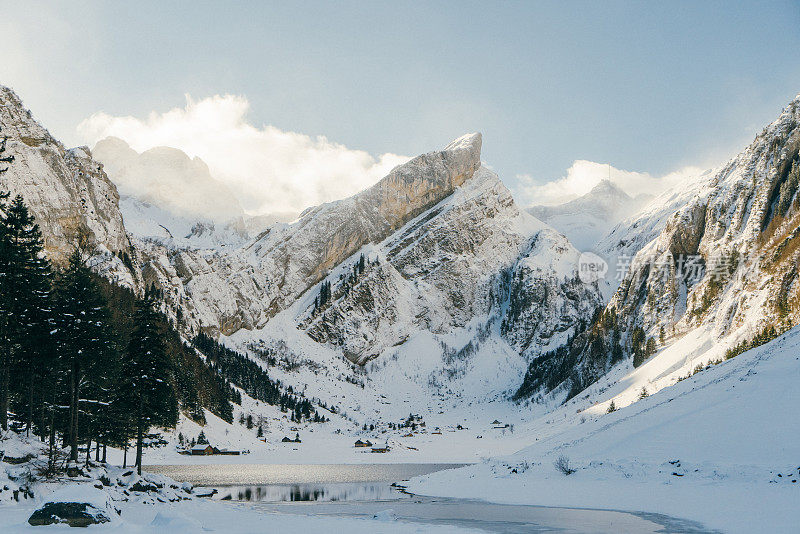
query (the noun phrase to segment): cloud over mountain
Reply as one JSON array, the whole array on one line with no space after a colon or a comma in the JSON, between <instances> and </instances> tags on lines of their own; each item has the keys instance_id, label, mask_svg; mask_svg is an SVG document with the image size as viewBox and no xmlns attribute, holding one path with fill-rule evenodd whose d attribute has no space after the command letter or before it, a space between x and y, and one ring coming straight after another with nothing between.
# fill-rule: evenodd
<instances>
[{"instance_id":1,"label":"cloud over mountain","mask_svg":"<svg viewBox=\"0 0 800 534\"><path fill-rule=\"evenodd\" d=\"M699 175L704 170L697 167L685 167L662 176L654 176L648 173L629 171L611 167L608 164L576 159L567 171L566 175L558 179L542 184L536 183L531 175L518 175L517 193L524 204L547 205L556 205L573 200L586 194L602 181L608 179L632 197L644 194L650 195L659 193L689 177Z\"/></svg>"},{"instance_id":2,"label":"cloud over mountain","mask_svg":"<svg viewBox=\"0 0 800 534\"><path fill-rule=\"evenodd\" d=\"M191 158L199 157L208 165L211 175L231 191L247 213L255 215L277 212L300 211L309 206L349 196L371 185L384 176L395 166L410 158L388 153L375 157L364 151L351 149L320 136L314 137L294 132L288 132L269 125L258 127L247 122L249 103L245 97L230 95L218 95L196 100L186 94L186 106L161 113L152 112L146 118L112 116L103 112L97 112L79 124L78 132L82 140L90 146L110 135L122 139L138 152L161 146L174 147L184 152Z\"/></svg>"}]
</instances>

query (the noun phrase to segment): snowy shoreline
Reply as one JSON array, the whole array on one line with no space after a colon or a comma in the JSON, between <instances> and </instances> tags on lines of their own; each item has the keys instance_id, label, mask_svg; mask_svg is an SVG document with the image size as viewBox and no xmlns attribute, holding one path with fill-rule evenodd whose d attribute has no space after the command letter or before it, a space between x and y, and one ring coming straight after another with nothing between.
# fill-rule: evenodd
<instances>
[{"instance_id":1,"label":"snowy shoreline","mask_svg":"<svg viewBox=\"0 0 800 534\"><path fill-rule=\"evenodd\" d=\"M730 532L789 532L796 529L796 515L800 489L800 444L789 436L800 436L800 422L795 414L800 401L796 386L800 381L800 329L795 328L773 341L699 373L617 411L543 436L536 443L514 454L459 469L422 476L410 481L408 490L416 494L464 498L479 498L493 502L638 511L684 518L702 523L707 528ZM567 457L574 472L566 476L553 466L559 456Z\"/></svg>"}]
</instances>

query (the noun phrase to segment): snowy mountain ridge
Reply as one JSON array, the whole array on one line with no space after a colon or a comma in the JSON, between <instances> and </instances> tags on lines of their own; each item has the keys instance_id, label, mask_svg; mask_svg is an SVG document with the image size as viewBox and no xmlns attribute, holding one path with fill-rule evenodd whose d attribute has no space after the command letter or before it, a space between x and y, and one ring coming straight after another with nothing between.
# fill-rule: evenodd
<instances>
[{"instance_id":1,"label":"snowy mountain ridge","mask_svg":"<svg viewBox=\"0 0 800 534\"><path fill-rule=\"evenodd\" d=\"M555 391L567 398L576 396L619 364L630 365L629 356L636 362L660 358L658 348L680 339L698 339L686 359L666 372L661 383L674 383L698 366L724 357L726 348L754 338L772 327L777 333L799 322L797 268L800 259L796 230L800 207L797 194L800 177L800 99L796 99L737 156L719 168L687 181L650 203L629 226L619 225L601 242L608 252L627 256L623 280L596 326L559 351L533 363L525 380L525 393Z\"/></svg>"},{"instance_id":2,"label":"snowy mountain ridge","mask_svg":"<svg viewBox=\"0 0 800 534\"><path fill-rule=\"evenodd\" d=\"M481 134L467 134L439 150L419 156L396 168L373 186L349 198L308 209L295 222L274 224L252 240L240 227L221 226L176 213L156 189L151 202L129 196L119 198L102 165L92 161L87 149L79 152L97 174L96 181L114 191L107 209L118 224L118 237L126 239L128 263L118 262L137 290L152 284L162 289L165 312L188 337L200 330L232 337L239 348L265 346L275 341L284 357L309 362L342 380L358 381L359 365L394 358L409 358L421 366L407 387L423 389L428 399L437 385L484 381L487 364L498 378L475 393L490 398L508 397L527 360L544 347L559 344L572 332L574 323L603 303L597 288L577 281L577 252L568 240L518 207L498 177L480 164ZM121 181L146 180L157 189L159 173L168 174L167 187L193 179L213 180L202 163L172 149L156 149L138 154L120 140L108 139L95 147ZM30 128L42 129L17 98L13 103ZM38 217L47 219L49 206L27 193ZM326 302L320 302L323 281L331 290ZM10 145L21 155L26 149L11 137ZM98 242L94 251L120 250ZM422 353L406 350L405 345L426 348ZM463 388L465 402L469 402L468 387ZM402 360L395 371L405 374ZM66 241L71 237L62 231L59 239ZM289 374L284 379L301 387ZM46 235L58 229L44 227ZM329 398L323 390L317 398Z\"/></svg>"},{"instance_id":3,"label":"snowy mountain ridge","mask_svg":"<svg viewBox=\"0 0 800 534\"><path fill-rule=\"evenodd\" d=\"M619 368L630 369L636 329L657 341L652 361L665 361L660 352L680 340L692 341L684 359L672 361L651 383L655 390L671 385L699 364L722 357L727 348L758 333L763 317L780 328L796 323L797 204L798 102L794 102L733 161L658 196L599 240L598 252L633 258L610 302L603 285L582 283L577 270L581 255L568 238L519 207L496 175L480 162L481 134L470 134L397 167L374 186L352 197L310 208L293 222L273 224L254 238L238 227L210 226L129 197L120 199L112 182L86 148L66 150L33 120L14 93L5 89L1 131L18 161L3 178L3 186L24 194L47 236L47 248L57 262L81 234L98 271L137 290L152 283L163 289L165 310L187 336L203 329L257 359L265 348L276 352L281 365L270 373L316 398L333 400L357 420L399 416L413 405L474 414L473 400L500 407L515 391L527 368L534 400L548 411ZM585 209L603 223L632 199L609 184L602 184L589 196L599 200ZM686 256L697 256L705 271L699 280L688 280L679 268ZM729 265L724 280L718 280L720 257ZM620 345L622 359L612 359L613 343ZM591 323L605 305L603 324ZM411 404L386 405L404 398ZM653 265L667 266L659 275ZM590 200L574 201L576 209Z\"/></svg>"}]
</instances>

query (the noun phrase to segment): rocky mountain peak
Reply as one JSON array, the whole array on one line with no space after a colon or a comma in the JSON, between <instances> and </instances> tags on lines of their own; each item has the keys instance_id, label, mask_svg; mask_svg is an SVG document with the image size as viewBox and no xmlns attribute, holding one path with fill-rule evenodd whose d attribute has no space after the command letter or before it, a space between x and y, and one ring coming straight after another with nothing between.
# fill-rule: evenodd
<instances>
[{"instance_id":1,"label":"rocky mountain peak","mask_svg":"<svg viewBox=\"0 0 800 534\"><path fill-rule=\"evenodd\" d=\"M627 200L631 198L625 191L608 179L603 179L589 191L589 195L595 197L599 197L603 196L613 198L617 198Z\"/></svg>"},{"instance_id":2,"label":"rocky mountain peak","mask_svg":"<svg viewBox=\"0 0 800 534\"><path fill-rule=\"evenodd\" d=\"M380 242L406 223L453 193L455 189L473 176L480 166L481 135L476 133L463 136L449 144L442 150L421 155L395 168L385 177L371 187L349 198L325 204L306 210L296 222L275 228L260 238L249 247L261 267L276 274L274 279L276 296L272 308L273 312L282 309L308 287L317 282L330 270L368 243Z\"/></svg>"},{"instance_id":3,"label":"rocky mountain peak","mask_svg":"<svg viewBox=\"0 0 800 534\"><path fill-rule=\"evenodd\" d=\"M116 188L103 171L103 166L92 158L90 150L85 147L68 150L37 122L12 89L0 86L0 136L7 137L7 154L14 156L14 161L0 178L0 189L22 195L42 230L48 255L56 264L65 262L78 242L94 257L93 263L99 271L106 272L110 278L127 285L135 285L135 274L130 272L117 256L132 255L129 241L118 206L119 196Z\"/></svg>"},{"instance_id":4,"label":"rocky mountain peak","mask_svg":"<svg viewBox=\"0 0 800 534\"><path fill-rule=\"evenodd\" d=\"M447 145L444 150L447 151L466 150L472 153L479 158L482 146L482 134L479 132L475 132L466 134L454 140Z\"/></svg>"}]
</instances>

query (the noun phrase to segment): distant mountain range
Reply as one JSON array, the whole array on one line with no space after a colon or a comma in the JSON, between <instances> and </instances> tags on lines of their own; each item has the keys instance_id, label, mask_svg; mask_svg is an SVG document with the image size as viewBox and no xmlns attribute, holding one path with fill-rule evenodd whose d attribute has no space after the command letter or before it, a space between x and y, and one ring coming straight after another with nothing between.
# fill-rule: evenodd
<instances>
[{"instance_id":1,"label":"distant mountain range","mask_svg":"<svg viewBox=\"0 0 800 534\"><path fill-rule=\"evenodd\" d=\"M2 188L23 194L44 232L48 252L56 263L63 262L76 239L83 239L93 255L92 266L111 280L139 291L152 283L163 289L163 308L188 337L202 330L256 357L267 348L286 362L280 378L313 396L358 408L407 412L409 407L379 397L412 398L423 407L445 400L465 403L509 398L525 380L524 396L546 404L576 395L615 368L642 358L642 339L655 339L655 349L703 330L719 348L752 336L766 325L781 327L797 323L798 203L799 100L795 100L742 153L721 168L694 178L656 197L631 197L610 181L602 181L584 196L558 206L519 207L498 176L481 163L482 135L469 134L395 168L375 185L349 198L312 207L298 216L248 219L233 195L211 175L204 163L172 148L158 148L139 154L118 139L105 139L94 148L66 149L43 128L10 89L1 88L0 123L16 162L2 178ZM607 258L628 257L627 269L612 266L607 281L584 283L577 274L582 252L593 250ZM700 276L689 280L683 272L689 257L702 267ZM675 364L660 377L666 382L684 367ZM688 352L696 356L711 349L693 345Z\"/></svg>"},{"instance_id":2,"label":"distant mountain range","mask_svg":"<svg viewBox=\"0 0 800 534\"><path fill-rule=\"evenodd\" d=\"M566 236L579 250L586 251L594 250L598 242L619 222L636 214L653 196L644 194L632 197L611 181L604 179L583 196L560 205L550 206L539 205L528 208L529 213L552 226Z\"/></svg>"}]
</instances>

